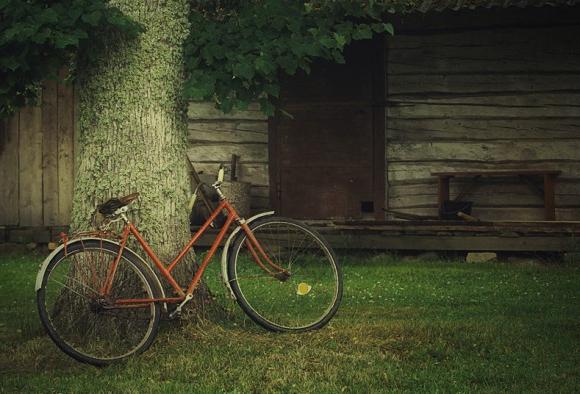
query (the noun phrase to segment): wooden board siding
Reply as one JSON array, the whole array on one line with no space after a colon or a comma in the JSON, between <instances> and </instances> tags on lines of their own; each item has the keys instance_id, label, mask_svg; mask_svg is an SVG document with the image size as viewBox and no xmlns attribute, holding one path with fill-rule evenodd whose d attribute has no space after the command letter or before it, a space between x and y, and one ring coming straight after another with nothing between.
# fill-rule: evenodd
<instances>
[{"instance_id":1,"label":"wooden board siding","mask_svg":"<svg viewBox=\"0 0 580 394\"><path fill-rule=\"evenodd\" d=\"M0 123L0 177L2 184L0 188L0 225L18 225L19 221L19 117L15 116L10 119Z\"/></svg>"},{"instance_id":2,"label":"wooden board siding","mask_svg":"<svg viewBox=\"0 0 580 394\"><path fill-rule=\"evenodd\" d=\"M61 226L69 224L72 198L74 155L74 92L71 86L59 85L54 82L46 82L43 87L42 96L38 106L32 106L25 108L8 120L4 121L0 131L0 177L2 184L0 191L0 226L38 227L43 226Z\"/></svg>"},{"instance_id":3,"label":"wooden board siding","mask_svg":"<svg viewBox=\"0 0 580 394\"><path fill-rule=\"evenodd\" d=\"M269 208L268 131L267 117L259 110L259 105L250 105L246 111L237 111L227 114L215 109L211 103L190 103L188 110L188 126L190 146L188 152L189 157L198 172L203 170L202 179L211 183L215 178L219 164L223 163L228 166L227 171L231 171L229 165L233 154L240 156L239 181L251 182L251 210L258 211Z\"/></svg>"},{"instance_id":4,"label":"wooden board siding","mask_svg":"<svg viewBox=\"0 0 580 394\"><path fill-rule=\"evenodd\" d=\"M387 108L386 153L388 194L387 205L392 209L408 213L436 215L437 185L430 172L483 170L540 169L562 170L556 186L556 219L561 220L580 220L580 47L577 39L580 35L580 22L558 27L556 19L549 21L543 20L539 26L502 26L499 10L486 28L479 20L477 29L469 29L469 13L460 16L465 23L441 23L454 20L454 13L423 20L421 29L402 24L397 34L387 41ZM488 220L541 220L543 216L543 201L526 183L510 178L486 181L464 199L474 202L473 214ZM460 191L465 182L451 180L451 199Z\"/></svg>"}]
</instances>

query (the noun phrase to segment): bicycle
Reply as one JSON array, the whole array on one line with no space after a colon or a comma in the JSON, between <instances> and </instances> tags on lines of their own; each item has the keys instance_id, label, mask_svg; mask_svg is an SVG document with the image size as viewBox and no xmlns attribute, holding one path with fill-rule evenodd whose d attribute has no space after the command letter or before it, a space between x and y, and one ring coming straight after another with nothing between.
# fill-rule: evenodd
<instances>
[{"instance_id":1,"label":"bicycle","mask_svg":"<svg viewBox=\"0 0 580 394\"><path fill-rule=\"evenodd\" d=\"M109 200L96 209L108 219L96 234L82 234L72 239L67 239L45 259L37 276L35 287L40 318L49 336L60 349L78 361L101 366L139 354L149 348L157 334L162 311L172 318L178 316L190 300L212 258L235 221L235 227L224 243L221 261L222 278L228 292L251 319L267 330L282 332L301 332L320 328L327 324L337 311L342 295L342 275L334 253L329 245L318 233L299 221L274 216L274 211L261 213L248 219L242 219L221 191L224 172L220 167L217 180L212 185L219 198L219 203L204 223L174 259L168 265L161 261L127 216L130 204L138 197L137 193ZM228 216L187 288L181 288L171 273L222 212ZM175 293L166 295L159 276L141 256L126 245L131 234ZM102 232L113 222L123 222L123 230L118 242L105 237ZM168 305L175 305L171 312Z\"/></svg>"}]
</instances>

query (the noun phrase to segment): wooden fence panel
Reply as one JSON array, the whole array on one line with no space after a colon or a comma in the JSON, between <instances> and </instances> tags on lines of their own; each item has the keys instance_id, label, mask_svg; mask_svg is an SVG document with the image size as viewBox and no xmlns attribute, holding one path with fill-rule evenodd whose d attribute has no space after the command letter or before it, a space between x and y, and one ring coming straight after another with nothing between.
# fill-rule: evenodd
<instances>
[{"instance_id":1,"label":"wooden fence panel","mask_svg":"<svg viewBox=\"0 0 580 394\"><path fill-rule=\"evenodd\" d=\"M69 225L72 204L75 137L75 94L72 86L59 84L54 81L48 81L43 84L42 95L39 105L24 108L9 120L0 123L0 177L2 184L0 191L0 226L40 227Z\"/></svg>"},{"instance_id":2,"label":"wooden fence panel","mask_svg":"<svg viewBox=\"0 0 580 394\"><path fill-rule=\"evenodd\" d=\"M19 202L19 134L19 116L17 115L10 119L0 123L0 178L2 185L0 188L0 225L17 225L19 220L19 210L18 206Z\"/></svg>"},{"instance_id":3,"label":"wooden fence panel","mask_svg":"<svg viewBox=\"0 0 580 394\"><path fill-rule=\"evenodd\" d=\"M20 191L19 206L19 224L22 226L39 226L43 225L43 200L42 196L43 188L42 183L43 179L42 158L43 147L42 118L42 110L40 106L31 106L20 111L19 150L19 187Z\"/></svg>"},{"instance_id":4,"label":"wooden fence panel","mask_svg":"<svg viewBox=\"0 0 580 394\"><path fill-rule=\"evenodd\" d=\"M58 186L58 115L57 84L54 80L45 83L43 90L42 106L43 140L43 193L44 225L59 225L58 210L59 191Z\"/></svg>"}]
</instances>

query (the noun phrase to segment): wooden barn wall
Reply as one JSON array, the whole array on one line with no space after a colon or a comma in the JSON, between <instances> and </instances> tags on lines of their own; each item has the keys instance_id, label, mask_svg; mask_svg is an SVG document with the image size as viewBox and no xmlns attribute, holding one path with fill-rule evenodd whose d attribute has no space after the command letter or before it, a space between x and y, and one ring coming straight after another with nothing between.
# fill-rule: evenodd
<instances>
[{"instance_id":1,"label":"wooden barn wall","mask_svg":"<svg viewBox=\"0 0 580 394\"><path fill-rule=\"evenodd\" d=\"M188 124L190 145L188 155L198 172L203 171L202 177L208 182L214 182L220 162L226 164L228 173L231 169L230 165L233 153L241 157L238 177L239 181L251 183L251 210L256 211L266 209L270 206L269 199L268 144L268 126L267 119L259 109L259 105L250 105L246 111L236 111L230 114L225 114L215 109L211 103L190 103L188 110Z\"/></svg>"},{"instance_id":2,"label":"wooden barn wall","mask_svg":"<svg viewBox=\"0 0 580 394\"><path fill-rule=\"evenodd\" d=\"M452 18L439 20L433 29L405 29L405 24L387 43L387 129L386 133L387 191L386 203L390 209L417 214L436 214L437 191L436 180L430 173L448 171L530 169L554 169L563 171L556 184L556 220L580 220L580 43L580 17L563 25L555 25L539 15L537 19L544 21L538 26L501 25L501 12L494 19L493 28L470 21L468 17L454 27ZM526 185L515 179L495 179L486 182L464 199L474 201L474 214L484 219L497 220L543 220L543 200ZM451 199L462 186L452 179Z\"/></svg>"},{"instance_id":3,"label":"wooden barn wall","mask_svg":"<svg viewBox=\"0 0 580 394\"><path fill-rule=\"evenodd\" d=\"M70 86L64 86L55 82L46 82L43 87L42 98L38 106L26 107L10 119L0 123L0 226L38 227L43 226L60 226L69 224L73 190L75 102L74 91Z\"/></svg>"}]
</instances>

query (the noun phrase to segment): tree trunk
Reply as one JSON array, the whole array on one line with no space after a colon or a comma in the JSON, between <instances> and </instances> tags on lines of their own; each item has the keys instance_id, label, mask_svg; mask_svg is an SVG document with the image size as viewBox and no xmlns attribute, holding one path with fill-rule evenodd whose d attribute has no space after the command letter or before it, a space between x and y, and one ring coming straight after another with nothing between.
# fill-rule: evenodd
<instances>
[{"instance_id":1,"label":"tree trunk","mask_svg":"<svg viewBox=\"0 0 580 394\"><path fill-rule=\"evenodd\" d=\"M169 262L190 238L187 207L190 190L189 168L186 160L187 128L185 114L185 104L181 92L183 81L183 43L189 33L188 12L188 0L111 0L112 4L144 26L145 31L135 39L129 39L116 33L107 32L102 44L95 44L79 63L79 154L76 172L71 230L76 231L90 229L91 216L97 204L111 197L140 192L140 199L130 206L138 209L131 213L131 218L162 261ZM176 275L182 286L188 284L191 277L192 261L184 261L176 270ZM204 305L209 299L205 287L197 289L193 304Z\"/></svg>"}]
</instances>

